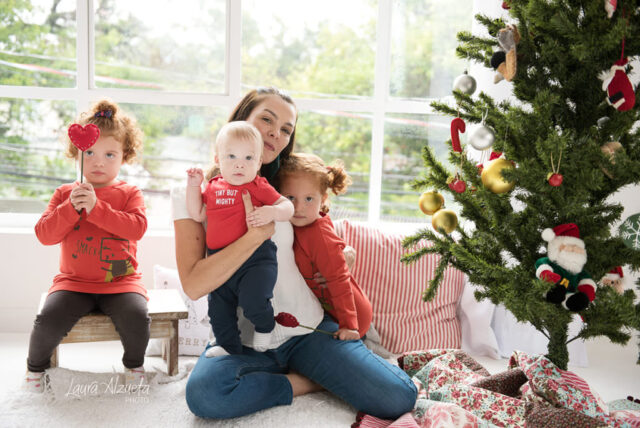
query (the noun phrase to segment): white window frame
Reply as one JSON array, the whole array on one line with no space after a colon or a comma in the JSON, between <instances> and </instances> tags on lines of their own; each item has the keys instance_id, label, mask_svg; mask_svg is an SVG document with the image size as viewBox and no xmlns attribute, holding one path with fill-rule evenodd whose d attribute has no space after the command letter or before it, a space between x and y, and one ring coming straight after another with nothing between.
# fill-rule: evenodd
<instances>
[{"instance_id":1,"label":"white window frame","mask_svg":"<svg viewBox=\"0 0 640 428\"><path fill-rule=\"evenodd\" d=\"M95 61L93 0L76 0L77 39L76 53L77 65L77 88L61 88L0 86L0 97L30 99L75 101L78 114L86 109L92 100L106 96L117 102L140 104L216 107L225 107L231 110L241 98L241 44L242 0L227 0L226 71L225 94L166 92L131 89L97 88L94 83L94 67ZM420 101L407 101L389 98L389 84L391 64L391 48L392 0L378 0L378 11L374 87L374 96L367 100L359 100L295 98L296 105L300 111L323 110L338 110L347 112L370 113L372 117L371 166L369 174L369 189L368 222L375 223L380 222L381 195L385 117L389 113L422 114L434 114L433 110L429 104L430 100ZM0 226L15 226L16 214L11 214L13 221L6 222L7 215L0 215ZM478 1L473 2L476 10Z\"/></svg>"}]
</instances>

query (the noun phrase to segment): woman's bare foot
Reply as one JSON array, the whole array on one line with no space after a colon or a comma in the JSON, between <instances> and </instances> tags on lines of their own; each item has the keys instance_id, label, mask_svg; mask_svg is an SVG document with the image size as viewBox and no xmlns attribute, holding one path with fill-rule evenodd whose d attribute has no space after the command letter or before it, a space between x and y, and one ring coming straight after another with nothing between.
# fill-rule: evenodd
<instances>
[{"instance_id":1,"label":"woman's bare foot","mask_svg":"<svg viewBox=\"0 0 640 428\"><path fill-rule=\"evenodd\" d=\"M313 392L318 392L324 390L322 386L316 383L296 372L291 372L285 375L288 379L291 385L294 397L302 395Z\"/></svg>"}]
</instances>

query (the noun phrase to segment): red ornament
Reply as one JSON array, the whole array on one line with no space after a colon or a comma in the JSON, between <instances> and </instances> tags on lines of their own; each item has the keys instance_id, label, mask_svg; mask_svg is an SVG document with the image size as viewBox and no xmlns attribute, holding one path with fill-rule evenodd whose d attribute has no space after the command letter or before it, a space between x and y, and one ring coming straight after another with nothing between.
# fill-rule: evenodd
<instances>
[{"instance_id":1,"label":"red ornament","mask_svg":"<svg viewBox=\"0 0 640 428\"><path fill-rule=\"evenodd\" d=\"M452 143L452 147L455 152L461 153L462 151L460 143L459 133L457 132L464 133L466 127L465 122L460 118L458 117L453 119L450 126L450 130Z\"/></svg>"},{"instance_id":2,"label":"red ornament","mask_svg":"<svg viewBox=\"0 0 640 428\"><path fill-rule=\"evenodd\" d=\"M100 135L100 129L94 124L86 124L84 127L78 124L72 124L68 129L68 135L72 143L80 150L84 152L95 144Z\"/></svg>"},{"instance_id":3,"label":"red ornament","mask_svg":"<svg viewBox=\"0 0 640 428\"><path fill-rule=\"evenodd\" d=\"M548 181L551 186L556 187L560 186L561 185L563 181L563 177L561 174L557 173L550 173L548 176Z\"/></svg>"},{"instance_id":4,"label":"red ornament","mask_svg":"<svg viewBox=\"0 0 640 428\"><path fill-rule=\"evenodd\" d=\"M510 7L509 4L505 1L503 1L502 4L502 8L507 10L511 8Z\"/></svg>"},{"instance_id":5,"label":"red ornament","mask_svg":"<svg viewBox=\"0 0 640 428\"><path fill-rule=\"evenodd\" d=\"M299 326L299 322L297 321L296 317L289 313L281 312L274 317L274 318L277 323L286 327L295 327Z\"/></svg>"},{"instance_id":6,"label":"red ornament","mask_svg":"<svg viewBox=\"0 0 640 428\"><path fill-rule=\"evenodd\" d=\"M460 180L457 175L452 181L450 181L448 185L450 189L457 193L464 193L466 189L466 185L465 181L461 180Z\"/></svg>"},{"instance_id":7,"label":"red ornament","mask_svg":"<svg viewBox=\"0 0 640 428\"><path fill-rule=\"evenodd\" d=\"M635 103L635 95L633 86L625 72L627 63L627 58L623 58L615 62L608 73L604 77L603 88L607 93L607 102L619 111L626 111L632 109Z\"/></svg>"}]
</instances>

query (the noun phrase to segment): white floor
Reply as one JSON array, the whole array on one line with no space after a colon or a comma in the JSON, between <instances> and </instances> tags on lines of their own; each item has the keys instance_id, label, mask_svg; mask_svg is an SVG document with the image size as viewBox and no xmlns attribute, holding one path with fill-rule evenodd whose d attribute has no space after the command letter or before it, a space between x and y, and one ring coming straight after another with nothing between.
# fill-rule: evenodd
<instances>
[{"instance_id":1,"label":"white floor","mask_svg":"<svg viewBox=\"0 0 640 428\"><path fill-rule=\"evenodd\" d=\"M640 365L635 364L638 357L637 338L634 337L626 347L612 344L604 337L587 343L587 350L589 361L589 367L569 367L569 369L585 379L589 383L591 388L599 393L605 402L626 397L630 395L640 399ZM107 372L122 372L124 369L121 362L122 348L120 342L99 342L61 345L59 356L61 367L82 371ZM20 387L25 371L28 340L28 333L0 333L0 407L5 396ZM476 357L492 374L505 370L507 366L507 359L497 360L486 357ZM166 364L158 357L148 357L145 362L145 369L152 371L166 371ZM191 359L195 361L195 357L180 357Z\"/></svg>"}]
</instances>

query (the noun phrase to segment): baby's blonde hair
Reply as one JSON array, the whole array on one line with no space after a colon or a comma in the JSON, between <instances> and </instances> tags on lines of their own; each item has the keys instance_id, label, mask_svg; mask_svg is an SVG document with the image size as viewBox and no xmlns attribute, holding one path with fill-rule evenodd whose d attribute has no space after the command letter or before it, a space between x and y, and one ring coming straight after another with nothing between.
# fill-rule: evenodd
<instances>
[{"instance_id":1,"label":"baby's blonde hair","mask_svg":"<svg viewBox=\"0 0 640 428\"><path fill-rule=\"evenodd\" d=\"M327 196L329 188L336 196L345 193L348 187L353 182L347 173L341 160L335 160L331 166L327 166L320 157L312 154L302 153L291 153L289 157L282 161L278 174L278 184L282 183L287 177L299 174L308 174L315 178L319 186L319 190L323 197ZM326 198L321 207L321 212L328 213L329 209L328 204L328 199Z\"/></svg>"},{"instance_id":2,"label":"baby's blonde hair","mask_svg":"<svg viewBox=\"0 0 640 428\"><path fill-rule=\"evenodd\" d=\"M263 151L262 136L255 126L245 121L227 122L220 130L217 135L214 146L215 153L218 153L218 148L221 143L230 140L237 140L252 141L256 143L260 150L259 156L261 157Z\"/></svg>"},{"instance_id":3,"label":"baby's blonde hair","mask_svg":"<svg viewBox=\"0 0 640 428\"><path fill-rule=\"evenodd\" d=\"M78 117L76 121L79 125L84 126L90 123L96 125L100 130L100 136L111 136L122 144L123 152L123 161L130 164L140 152L142 148L142 142L143 136L142 132L137 125L135 118L120 111L118 105L114 102L105 98L94 103L90 110L84 112ZM78 148L67 138L66 156L73 159L77 158Z\"/></svg>"}]
</instances>

